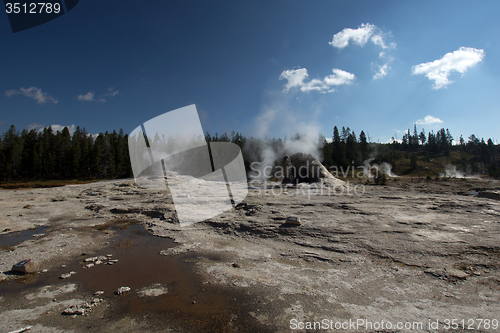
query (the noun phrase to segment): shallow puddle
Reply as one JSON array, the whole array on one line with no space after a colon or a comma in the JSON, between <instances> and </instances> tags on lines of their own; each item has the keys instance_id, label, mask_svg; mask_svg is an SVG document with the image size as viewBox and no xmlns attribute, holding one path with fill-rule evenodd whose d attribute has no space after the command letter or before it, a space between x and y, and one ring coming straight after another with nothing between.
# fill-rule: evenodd
<instances>
[{"instance_id":1,"label":"shallow puddle","mask_svg":"<svg viewBox=\"0 0 500 333\"><path fill-rule=\"evenodd\" d=\"M11 232L6 234L0 235L0 248L8 248L17 245L22 242L32 239L33 235L40 234L49 228L46 226L38 226L40 227L25 230L21 231Z\"/></svg>"},{"instance_id":2,"label":"shallow puddle","mask_svg":"<svg viewBox=\"0 0 500 333\"><path fill-rule=\"evenodd\" d=\"M175 256L164 256L159 254L161 250L176 246L171 239L152 236L139 224L125 224L120 227L110 226L95 232L105 232L109 229L114 229L116 234L108 247L93 253L88 253L74 260L64 268L38 275L38 279L31 275L33 281L26 281L30 276L5 283L0 283L0 293L4 295L47 285L55 285L65 283L77 283L80 291L92 294L97 291L105 291L101 297L110 301L111 306L104 319L113 320L128 316L139 318L147 318L152 327L158 328L167 323L171 326L178 326L188 330L210 332L255 331L264 331L244 309L249 304L246 296L229 289L202 283L194 271L194 264L189 262L196 258L191 254L183 254ZM81 269L86 263L84 259L89 257L111 255L110 259L118 260L114 265L103 263L87 269ZM160 296L139 297L138 289L156 286L155 284L167 288L168 292ZM116 294L117 289L124 286L130 287L131 291L121 295ZM60 274L76 271L75 275L63 280L59 279ZM20 283L32 283L28 285Z\"/></svg>"}]
</instances>

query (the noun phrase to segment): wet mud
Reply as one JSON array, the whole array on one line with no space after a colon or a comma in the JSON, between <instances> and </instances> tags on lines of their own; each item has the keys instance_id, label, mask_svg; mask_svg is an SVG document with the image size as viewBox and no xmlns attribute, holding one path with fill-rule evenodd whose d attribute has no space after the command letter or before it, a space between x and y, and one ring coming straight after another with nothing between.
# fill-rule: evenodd
<instances>
[{"instance_id":1,"label":"wet mud","mask_svg":"<svg viewBox=\"0 0 500 333\"><path fill-rule=\"evenodd\" d=\"M150 329L159 329L163 327L175 327L183 331L223 332L244 331L264 331L268 329L256 323L254 318L246 314L250 304L247 296L230 289L210 284L195 273L194 261L198 260L204 255L184 254L173 256L160 255L160 251L176 246L172 239L153 236L141 225L127 220L120 223L110 223L96 227L94 232L113 232L114 236L107 247L91 253L83 253L64 267L44 273L24 275L17 279L0 283L0 294L5 297L16 297L17 294L34 291L44 286L51 285L55 286L70 283L76 283L79 292L90 296L97 291L105 291L100 297L105 299L110 305L101 318L109 322L118 321L126 317L133 318ZM15 245L43 229L3 235L1 244ZM83 268L87 263L83 259L96 256L106 256L118 262L110 265L105 262L89 268ZM139 291L159 287L168 292L159 296L145 296ZM130 291L119 296L116 292L119 287L130 287ZM77 273L62 281L59 276L72 271ZM206 258L213 261L218 259L207 254Z\"/></svg>"},{"instance_id":2,"label":"wet mud","mask_svg":"<svg viewBox=\"0 0 500 333\"><path fill-rule=\"evenodd\" d=\"M8 249L21 243L25 241L33 238L33 236L39 235L45 232L49 228L46 226L39 226L39 227L27 229L27 230L11 232L1 235L0 236L0 248L4 249Z\"/></svg>"}]
</instances>

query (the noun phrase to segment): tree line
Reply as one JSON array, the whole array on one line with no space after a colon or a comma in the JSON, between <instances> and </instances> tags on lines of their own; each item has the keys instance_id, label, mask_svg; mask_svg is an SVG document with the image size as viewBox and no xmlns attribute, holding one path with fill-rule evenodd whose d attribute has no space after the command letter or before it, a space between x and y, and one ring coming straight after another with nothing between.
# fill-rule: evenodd
<instances>
[{"instance_id":1,"label":"tree line","mask_svg":"<svg viewBox=\"0 0 500 333\"><path fill-rule=\"evenodd\" d=\"M416 169L419 161L430 163L434 158L446 157L450 164L454 164L465 172L475 174L487 174L493 177L500 177L500 145L494 144L491 138L486 141L473 134L469 136L467 142L461 134L455 145L454 139L449 130L442 128L435 133L431 130L427 135L423 128L419 134L415 124L412 134L409 129L403 136L401 140L393 137L391 142L383 144L369 142L364 131L357 136L349 127L343 127L340 131L335 125L333 129L332 141L328 142L323 137L323 162L327 167L334 166L346 168L350 166L356 167L364 165L366 161L372 159L374 163L388 162L395 168L400 159L410 159L410 167L405 171L410 172Z\"/></svg>"},{"instance_id":2,"label":"tree line","mask_svg":"<svg viewBox=\"0 0 500 333\"><path fill-rule=\"evenodd\" d=\"M88 180L124 178L133 177L128 144L128 136L123 130L101 133L97 135L89 135L84 128L77 127L72 135L66 126L62 131L54 132L50 126L41 130L23 130L19 132L13 124L0 138L0 181L27 180L77 179ZM455 145L454 139L449 130L442 128L435 133L431 131L427 134L423 128L419 134L415 125L412 134L409 129L400 140L394 138L388 143L373 143L363 130L358 135L348 127L338 128L334 126L331 141L320 135L315 145L315 149L321 151L323 164L328 168L335 167L342 168L363 166L368 160L376 163L389 162L394 168L405 159L410 161L408 172L416 169L419 163L428 162L440 156L450 157L450 163L469 173L488 174L493 177L500 177L500 145L494 144L491 138L485 141L472 134L466 141L461 135ZM211 135L207 132L205 136L206 142L230 142L240 146L246 168L249 172L251 163L262 161L264 149L270 149L274 154L278 165L286 150L287 142L303 141L304 137L299 134L287 139L263 139L247 137L235 131L228 133ZM148 140L157 140L156 136Z\"/></svg>"},{"instance_id":3,"label":"tree line","mask_svg":"<svg viewBox=\"0 0 500 333\"><path fill-rule=\"evenodd\" d=\"M129 159L128 142L128 135L124 134L123 130L102 133L96 136L89 135L84 128L77 127L72 136L67 127L60 131L54 132L50 126L40 131L33 129L29 131L25 129L20 132L12 125L0 138L0 180L4 181L21 180L49 180L80 179L84 180L99 179L107 179L133 177Z\"/></svg>"}]
</instances>

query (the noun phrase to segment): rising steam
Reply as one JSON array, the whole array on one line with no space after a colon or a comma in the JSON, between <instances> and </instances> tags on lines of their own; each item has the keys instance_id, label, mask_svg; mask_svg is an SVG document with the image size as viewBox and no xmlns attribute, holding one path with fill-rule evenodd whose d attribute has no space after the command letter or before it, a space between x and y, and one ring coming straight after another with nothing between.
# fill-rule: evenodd
<instances>
[{"instance_id":1,"label":"rising steam","mask_svg":"<svg viewBox=\"0 0 500 333\"><path fill-rule=\"evenodd\" d=\"M291 155L299 152L312 155L320 161L322 158L322 148L319 142L321 127L314 119L322 112L317 108L311 111L298 108L293 106L294 101L289 94L278 93L273 95L269 96L271 101L268 105L263 105L261 112L254 118L254 131L257 135L257 139L251 138L246 143L245 148L247 155L254 161L260 161L260 165L255 165L249 173L249 177L254 180L266 181L271 176L269 172L276 162L280 163L285 155ZM283 137L286 139L278 142L276 139L267 139L270 137ZM266 174L263 170L267 170Z\"/></svg>"},{"instance_id":2,"label":"rising steam","mask_svg":"<svg viewBox=\"0 0 500 333\"><path fill-rule=\"evenodd\" d=\"M465 174L457 170L455 165L449 165L451 164L445 165L445 167L444 174L440 174L441 177L454 178L465 178Z\"/></svg>"},{"instance_id":3,"label":"rising steam","mask_svg":"<svg viewBox=\"0 0 500 333\"><path fill-rule=\"evenodd\" d=\"M372 163L374 159L375 158L371 158L369 159L364 161L363 164L363 176L368 178L372 178L374 177L373 172L376 174L383 174L389 177L398 177L397 175L392 172L392 167L390 163L384 162L381 164Z\"/></svg>"}]
</instances>

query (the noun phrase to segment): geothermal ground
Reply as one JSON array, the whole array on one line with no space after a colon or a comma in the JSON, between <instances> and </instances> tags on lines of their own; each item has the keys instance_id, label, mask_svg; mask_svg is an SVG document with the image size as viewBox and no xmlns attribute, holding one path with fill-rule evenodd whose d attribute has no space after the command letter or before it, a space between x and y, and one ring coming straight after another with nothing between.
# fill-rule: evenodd
<instances>
[{"instance_id":1,"label":"geothermal ground","mask_svg":"<svg viewBox=\"0 0 500 333\"><path fill-rule=\"evenodd\" d=\"M410 331L449 332L455 323L456 331L493 332L500 329L500 201L475 195L478 190L499 190L499 182L468 179L413 182L405 178L397 180L389 179L386 186L358 186L356 195L351 181L350 192L318 193L305 185L284 188L277 184L260 185L252 188L243 202L227 212L200 223L182 227L177 223L172 198L165 192L137 187L131 179L54 188L0 191L0 280L0 331L9 332L31 327L30 332L267 332L314 331L385 332ZM22 275L10 272L12 265L24 259L31 259L39 264L39 273ZM298 216L301 226L284 225L287 216Z\"/></svg>"}]
</instances>

